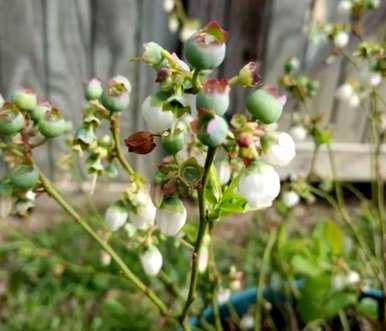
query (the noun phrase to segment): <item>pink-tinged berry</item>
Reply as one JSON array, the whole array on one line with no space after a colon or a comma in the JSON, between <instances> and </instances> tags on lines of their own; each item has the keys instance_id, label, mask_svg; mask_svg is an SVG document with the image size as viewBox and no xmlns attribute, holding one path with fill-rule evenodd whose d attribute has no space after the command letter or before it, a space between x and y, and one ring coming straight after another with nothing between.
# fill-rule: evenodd
<instances>
[{"instance_id":1,"label":"pink-tinged berry","mask_svg":"<svg viewBox=\"0 0 386 331\"><path fill-rule=\"evenodd\" d=\"M157 210L156 221L161 233L167 236L173 236L177 235L182 228L186 222L187 216L187 212L185 207L182 201L175 197L168 197L164 198L160 206Z\"/></svg>"},{"instance_id":2,"label":"pink-tinged berry","mask_svg":"<svg viewBox=\"0 0 386 331\"><path fill-rule=\"evenodd\" d=\"M197 109L205 109L214 111L218 115L223 116L227 110L229 106L229 96L230 88L227 80L210 79L203 84L203 88L197 95L196 101L196 105Z\"/></svg>"},{"instance_id":3,"label":"pink-tinged berry","mask_svg":"<svg viewBox=\"0 0 386 331\"><path fill-rule=\"evenodd\" d=\"M198 122L198 137L201 142L205 145L210 147L214 147L218 146L222 144L226 141L226 137L228 132L228 125L226 121L222 117L209 112L204 111L206 113L202 113Z\"/></svg>"},{"instance_id":4,"label":"pink-tinged berry","mask_svg":"<svg viewBox=\"0 0 386 331\"><path fill-rule=\"evenodd\" d=\"M251 114L254 118L258 120L264 124L271 124L275 122L280 118L282 111L287 99L286 96L278 96L276 90L267 86L266 88L257 90L247 96L246 103L247 109Z\"/></svg>"},{"instance_id":5,"label":"pink-tinged berry","mask_svg":"<svg viewBox=\"0 0 386 331\"><path fill-rule=\"evenodd\" d=\"M228 33L224 30L221 27L215 20L205 27L192 35L185 43L184 54L187 60L192 67L200 70L213 69L219 66L225 58L226 48L225 44L228 38Z\"/></svg>"},{"instance_id":6,"label":"pink-tinged berry","mask_svg":"<svg viewBox=\"0 0 386 331\"><path fill-rule=\"evenodd\" d=\"M68 130L68 126L67 122L63 119L62 114L56 108L52 108L52 109L44 114L43 118L39 121L38 128L41 134L48 138L54 138L59 136L63 134Z\"/></svg>"},{"instance_id":7,"label":"pink-tinged berry","mask_svg":"<svg viewBox=\"0 0 386 331\"><path fill-rule=\"evenodd\" d=\"M38 123L43 118L46 113L52 109L52 105L47 101L43 100L40 100L37 104L31 111L30 113L32 120Z\"/></svg>"},{"instance_id":8,"label":"pink-tinged berry","mask_svg":"<svg viewBox=\"0 0 386 331\"><path fill-rule=\"evenodd\" d=\"M85 89L85 96L87 100L98 100L102 95L103 91L103 87L101 81L95 78L93 78L86 84Z\"/></svg>"},{"instance_id":9,"label":"pink-tinged berry","mask_svg":"<svg viewBox=\"0 0 386 331\"><path fill-rule=\"evenodd\" d=\"M110 80L102 94L101 99L102 104L111 112L122 112L128 108L130 101L131 85L127 78L120 76L116 76Z\"/></svg>"},{"instance_id":10,"label":"pink-tinged berry","mask_svg":"<svg viewBox=\"0 0 386 331\"><path fill-rule=\"evenodd\" d=\"M12 100L16 105L18 107L22 110L25 111L30 111L36 106L37 102L37 97L33 90L29 88L18 88L18 90L17 88L13 94L12 99Z\"/></svg>"},{"instance_id":11,"label":"pink-tinged berry","mask_svg":"<svg viewBox=\"0 0 386 331\"><path fill-rule=\"evenodd\" d=\"M23 127L25 122L23 114L19 110L15 105L9 102L5 102L3 106L0 110L0 134L7 135L13 135L19 132Z\"/></svg>"},{"instance_id":12,"label":"pink-tinged berry","mask_svg":"<svg viewBox=\"0 0 386 331\"><path fill-rule=\"evenodd\" d=\"M165 131L161 136L161 142L162 146L166 153L171 154L169 155L174 155L183 149L185 141L185 135L183 130L177 130L173 133L169 132L170 131Z\"/></svg>"},{"instance_id":13,"label":"pink-tinged berry","mask_svg":"<svg viewBox=\"0 0 386 331\"><path fill-rule=\"evenodd\" d=\"M11 169L9 176L13 185L20 189L25 190L31 189L32 188L38 183L39 179L39 174L37 170L34 166L30 165L19 165Z\"/></svg>"}]
</instances>

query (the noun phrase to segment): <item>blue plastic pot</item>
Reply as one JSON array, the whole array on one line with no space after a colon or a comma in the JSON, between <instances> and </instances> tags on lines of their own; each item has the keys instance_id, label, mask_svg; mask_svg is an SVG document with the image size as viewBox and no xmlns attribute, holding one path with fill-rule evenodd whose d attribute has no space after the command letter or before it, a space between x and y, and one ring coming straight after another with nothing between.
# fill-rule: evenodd
<instances>
[{"instance_id":1,"label":"blue plastic pot","mask_svg":"<svg viewBox=\"0 0 386 331\"><path fill-rule=\"evenodd\" d=\"M240 316L244 316L256 302L256 294L263 295L264 299L274 305L287 303L291 303L291 299L280 290L272 287L268 287L263 290L256 291L256 288L250 288L234 294L230 297L229 302L219 305L220 315L222 320L226 320L231 315L231 311L229 310L229 306L233 307L234 311ZM385 296L381 290L373 289L369 289L364 291L363 291L359 297L359 301L365 298L371 298L377 301L378 305L378 320L383 321L385 316L384 305ZM208 307L203 312L202 316L208 323L213 324L214 322L214 315L212 307ZM194 317L188 323L193 327L200 327L200 322L198 318ZM303 287L303 281L299 280L295 282L295 286L299 288ZM181 331L181 329L177 330Z\"/></svg>"}]
</instances>

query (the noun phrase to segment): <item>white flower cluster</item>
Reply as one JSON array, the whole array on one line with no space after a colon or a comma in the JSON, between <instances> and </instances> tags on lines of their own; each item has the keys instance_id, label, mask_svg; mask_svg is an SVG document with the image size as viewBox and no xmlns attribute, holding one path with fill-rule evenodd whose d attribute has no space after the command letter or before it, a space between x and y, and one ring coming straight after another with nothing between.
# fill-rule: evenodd
<instances>
[{"instance_id":1,"label":"white flower cluster","mask_svg":"<svg viewBox=\"0 0 386 331\"><path fill-rule=\"evenodd\" d=\"M163 235L168 236L177 236L180 231L185 224L187 219L187 214L186 209L182 201L177 198L165 198L158 208L155 207L150 195L147 191L141 190L131 197L131 202L136 208L131 208L120 201L114 204L107 209L105 215L105 221L111 231L116 231L122 227L129 220L131 225L137 230L147 230L156 224ZM151 276L158 274L162 266L162 256L157 247L150 245L141 255L141 262L144 269L145 273Z\"/></svg>"}]
</instances>

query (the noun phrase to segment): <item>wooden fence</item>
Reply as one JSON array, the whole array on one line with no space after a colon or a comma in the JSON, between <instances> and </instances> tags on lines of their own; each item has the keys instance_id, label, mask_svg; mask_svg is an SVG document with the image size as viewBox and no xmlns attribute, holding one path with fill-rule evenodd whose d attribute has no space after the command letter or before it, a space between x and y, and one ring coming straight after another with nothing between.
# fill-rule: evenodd
<instances>
[{"instance_id":1,"label":"wooden fence","mask_svg":"<svg viewBox=\"0 0 386 331\"><path fill-rule=\"evenodd\" d=\"M122 135L127 135L145 126L139 112L141 101L154 90L154 76L144 65L138 66L128 63L127 58L142 53L142 43L155 40L166 47L177 51L181 49L177 34L168 32L166 15L162 10L162 0L0 0L0 92L7 96L16 86L28 86L35 89L54 103L77 125L80 119L83 100L82 83L93 77L106 79L118 73L125 75L133 82L131 109L123 115ZM190 16L197 17L204 23L212 18L220 21L231 34L227 59L218 71L218 76L231 76L247 61L258 60L263 63L265 81L274 82L281 73L283 62L291 55L299 56L305 69L310 71L322 82L318 97L312 106L315 111L324 112L335 129L338 171L342 179L367 180L371 175L367 172L369 161L367 139L368 123L366 109L351 110L336 102L332 96L338 84L353 73L344 59L326 67L321 59L326 50L307 42L304 31L314 19L327 20L335 17L337 0L185 0ZM46 150L43 146L38 155L39 163L50 169L51 175L55 176L56 163L63 145L59 141L52 141ZM306 142L298 145L298 155L291 168L285 170L306 172L309 166L312 143ZM372 35L384 38L386 34L386 6L384 2L381 9L370 19L368 28ZM157 150L149 157L130 157L136 168L145 173L152 171L161 154ZM232 111L243 111L244 91L236 88L233 92ZM322 150L317 169L322 176L330 174L326 154ZM282 128L287 128L291 110L287 111L281 123Z\"/></svg>"}]
</instances>

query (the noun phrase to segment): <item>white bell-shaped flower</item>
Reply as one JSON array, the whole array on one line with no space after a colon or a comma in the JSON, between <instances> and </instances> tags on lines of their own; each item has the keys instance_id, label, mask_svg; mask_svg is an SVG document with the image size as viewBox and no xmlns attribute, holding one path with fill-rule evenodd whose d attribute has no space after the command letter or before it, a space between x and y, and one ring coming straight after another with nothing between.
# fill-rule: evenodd
<instances>
[{"instance_id":1,"label":"white bell-shaped flower","mask_svg":"<svg viewBox=\"0 0 386 331\"><path fill-rule=\"evenodd\" d=\"M373 72L369 74L368 79L369 84L374 87L379 86L382 82L382 75L378 72Z\"/></svg>"},{"instance_id":2,"label":"white bell-shaped flower","mask_svg":"<svg viewBox=\"0 0 386 331\"><path fill-rule=\"evenodd\" d=\"M208 265L209 257L209 251L207 246L203 246L200 251L200 253L198 257L198 269L199 273L204 273L206 270Z\"/></svg>"},{"instance_id":3,"label":"white bell-shaped flower","mask_svg":"<svg viewBox=\"0 0 386 331\"><path fill-rule=\"evenodd\" d=\"M4 105L5 101L1 93L0 95L0 108Z\"/></svg>"},{"instance_id":4,"label":"white bell-shaped flower","mask_svg":"<svg viewBox=\"0 0 386 331\"><path fill-rule=\"evenodd\" d=\"M263 152L264 160L272 165L279 166L285 166L290 163L296 154L295 144L293 138L288 134L284 132L275 132L270 134L270 140L267 149Z\"/></svg>"},{"instance_id":5,"label":"white bell-shaped flower","mask_svg":"<svg viewBox=\"0 0 386 331\"><path fill-rule=\"evenodd\" d=\"M129 211L128 219L129 219L136 229L145 230L154 225L156 213L156 208L153 203L150 196L146 191L137 193L136 201L132 201L135 206L134 210Z\"/></svg>"},{"instance_id":6,"label":"white bell-shaped flower","mask_svg":"<svg viewBox=\"0 0 386 331\"><path fill-rule=\"evenodd\" d=\"M149 246L140 256L140 260L145 273L150 276L155 276L158 274L161 269L163 263L163 259L162 255L156 246Z\"/></svg>"},{"instance_id":7,"label":"white bell-shaped flower","mask_svg":"<svg viewBox=\"0 0 386 331\"><path fill-rule=\"evenodd\" d=\"M359 106L361 101L360 102L360 98L355 92L348 100L348 106L351 108L357 108Z\"/></svg>"},{"instance_id":8,"label":"white bell-shaped flower","mask_svg":"<svg viewBox=\"0 0 386 331\"><path fill-rule=\"evenodd\" d=\"M287 191L282 194L282 201L286 207L291 208L297 205L300 201L300 197L296 192L292 191Z\"/></svg>"},{"instance_id":9,"label":"white bell-shaped flower","mask_svg":"<svg viewBox=\"0 0 386 331\"><path fill-rule=\"evenodd\" d=\"M353 94L355 93L353 88L351 84L347 83L344 83L337 89L335 94L338 99L342 101L348 101Z\"/></svg>"},{"instance_id":10,"label":"white bell-shaped flower","mask_svg":"<svg viewBox=\"0 0 386 331\"><path fill-rule=\"evenodd\" d=\"M111 230L112 231L116 231L126 223L128 216L128 212L126 208L121 204L119 203L115 203L108 208L105 213L105 220L108 226Z\"/></svg>"},{"instance_id":11,"label":"white bell-shaped flower","mask_svg":"<svg viewBox=\"0 0 386 331\"><path fill-rule=\"evenodd\" d=\"M174 9L175 5L175 1L173 0L164 0L163 4L163 8L165 12L169 13L170 12Z\"/></svg>"},{"instance_id":12,"label":"white bell-shaped flower","mask_svg":"<svg viewBox=\"0 0 386 331\"><path fill-rule=\"evenodd\" d=\"M250 208L253 209L263 209L271 206L273 201L280 193L280 177L273 167L262 161L256 161L244 170L239 179L238 191L247 201Z\"/></svg>"},{"instance_id":13,"label":"white bell-shaped flower","mask_svg":"<svg viewBox=\"0 0 386 331\"><path fill-rule=\"evenodd\" d=\"M343 48L347 46L349 42L350 38L349 34L347 32L343 31L341 31L334 36L333 41L335 46L339 48Z\"/></svg>"},{"instance_id":14,"label":"white bell-shaped flower","mask_svg":"<svg viewBox=\"0 0 386 331\"><path fill-rule=\"evenodd\" d=\"M290 130L290 134L296 142L297 141L304 141L306 138L308 133L306 128L302 125L294 125Z\"/></svg>"},{"instance_id":15,"label":"white bell-shaped flower","mask_svg":"<svg viewBox=\"0 0 386 331\"><path fill-rule=\"evenodd\" d=\"M187 212L185 207L181 200L175 197L167 197L169 198L164 198L160 206L157 210L156 217L156 221L161 233L167 236L176 236L182 228L186 222L187 216Z\"/></svg>"},{"instance_id":16,"label":"white bell-shaped flower","mask_svg":"<svg viewBox=\"0 0 386 331\"><path fill-rule=\"evenodd\" d=\"M142 115L145 121L147 126L152 132L159 133L164 131L170 128L175 120L174 114L170 111L163 111L162 106L162 102L155 96L148 96L144 101L142 105Z\"/></svg>"},{"instance_id":17,"label":"white bell-shaped flower","mask_svg":"<svg viewBox=\"0 0 386 331\"><path fill-rule=\"evenodd\" d=\"M230 180L231 179L232 171L231 167L228 161L227 160L223 160L219 162L216 167L220 184L223 185L227 184Z\"/></svg>"},{"instance_id":18,"label":"white bell-shaped flower","mask_svg":"<svg viewBox=\"0 0 386 331\"><path fill-rule=\"evenodd\" d=\"M338 13L341 15L347 15L351 12L352 6L352 4L350 0L343 0L339 1L337 8Z\"/></svg>"}]
</instances>

